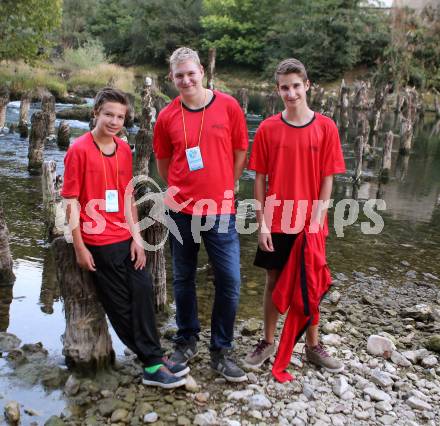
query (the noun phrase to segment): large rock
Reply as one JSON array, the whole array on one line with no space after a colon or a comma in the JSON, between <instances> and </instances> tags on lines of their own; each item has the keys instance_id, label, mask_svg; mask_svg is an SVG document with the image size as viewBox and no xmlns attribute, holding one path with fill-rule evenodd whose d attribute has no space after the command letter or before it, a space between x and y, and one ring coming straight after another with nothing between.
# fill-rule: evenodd
<instances>
[{"instance_id":1,"label":"large rock","mask_svg":"<svg viewBox=\"0 0 440 426\"><path fill-rule=\"evenodd\" d=\"M217 425L218 423L217 415L216 411L210 409L210 410L207 411L203 413L197 414L194 419L194 425L205 426L210 426Z\"/></svg>"},{"instance_id":2,"label":"large rock","mask_svg":"<svg viewBox=\"0 0 440 426\"><path fill-rule=\"evenodd\" d=\"M371 387L368 387L364 389L364 393L370 397L372 401L390 401L391 397L385 392L375 388Z\"/></svg>"},{"instance_id":3,"label":"large rock","mask_svg":"<svg viewBox=\"0 0 440 426\"><path fill-rule=\"evenodd\" d=\"M345 376L339 376L334 382L332 387L333 391L338 397L342 397L343 394L348 391L350 387Z\"/></svg>"},{"instance_id":4,"label":"large rock","mask_svg":"<svg viewBox=\"0 0 440 426\"><path fill-rule=\"evenodd\" d=\"M405 357L414 364L415 364L428 356L429 356L429 352L426 349L422 348L422 349L411 351L406 351L401 354Z\"/></svg>"},{"instance_id":5,"label":"large rock","mask_svg":"<svg viewBox=\"0 0 440 426\"><path fill-rule=\"evenodd\" d=\"M112 413L111 418L111 422L114 423L122 422L125 423L128 419L129 413L126 409L120 408L118 408Z\"/></svg>"},{"instance_id":6,"label":"large rock","mask_svg":"<svg viewBox=\"0 0 440 426\"><path fill-rule=\"evenodd\" d=\"M388 359L396 348L393 342L389 339L385 337L377 335L372 335L368 338L367 345L367 351L371 354L377 356L381 356Z\"/></svg>"},{"instance_id":7,"label":"large rock","mask_svg":"<svg viewBox=\"0 0 440 426\"><path fill-rule=\"evenodd\" d=\"M8 352L19 348L21 341L18 337L13 334L5 332L0 332L0 352Z\"/></svg>"},{"instance_id":8,"label":"large rock","mask_svg":"<svg viewBox=\"0 0 440 426\"><path fill-rule=\"evenodd\" d=\"M440 355L440 335L436 334L438 335L433 335L426 341L425 346L427 349L433 352L439 353Z\"/></svg>"},{"instance_id":9,"label":"large rock","mask_svg":"<svg viewBox=\"0 0 440 426\"><path fill-rule=\"evenodd\" d=\"M427 402L413 396L409 398L408 397L407 403L410 407L419 410L432 410L432 406L428 403Z\"/></svg>"},{"instance_id":10,"label":"large rock","mask_svg":"<svg viewBox=\"0 0 440 426\"><path fill-rule=\"evenodd\" d=\"M257 394L249 397L248 402L250 409L258 409L256 410L268 409L272 407L272 403L271 402L265 395L261 394Z\"/></svg>"},{"instance_id":11,"label":"large rock","mask_svg":"<svg viewBox=\"0 0 440 426\"><path fill-rule=\"evenodd\" d=\"M380 386L380 387L387 388L392 386L394 382L390 376L384 372L375 370L372 374L370 378L371 381L376 384Z\"/></svg>"},{"instance_id":12,"label":"large rock","mask_svg":"<svg viewBox=\"0 0 440 426\"><path fill-rule=\"evenodd\" d=\"M248 399L253 393L253 390L249 389L245 389L245 390L231 392L227 397L227 401L236 400L236 401Z\"/></svg>"},{"instance_id":13,"label":"large rock","mask_svg":"<svg viewBox=\"0 0 440 426\"><path fill-rule=\"evenodd\" d=\"M339 320L334 320L336 321L327 322L329 323L324 324L323 328L323 332L327 334L336 334L341 331L342 328L344 324L343 322Z\"/></svg>"},{"instance_id":14,"label":"large rock","mask_svg":"<svg viewBox=\"0 0 440 426\"><path fill-rule=\"evenodd\" d=\"M253 318L252 318L247 321L244 324L241 331L241 334L245 336L249 336L257 334L261 329L261 322Z\"/></svg>"},{"instance_id":15,"label":"large rock","mask_svg":"<svg viewBox=\"0 0 440 426\"><path fill-rule=\"evenodd\" d=\"M158 419L159 417L157 413L155 412L148 412L150 413L146 413L143 417L143 423L155 423Z\"/></svg>"},{"instance_id":16,"label":"large rock","mask_svg":"<svg viewBox=\"0 0 440 426\"><path fill-rule=\"evenodd\" d=\"M68 396L72 396L77 394L80 388L80 382L74 375L70 375L67 381L66 382L64 389L64 393Z\"/></svg>"},{"instance_id":17,"label":"large rock","mask_svg":"<svg viewBox=\"0 0 440 426\"><path fill-rule=\"evenodd\" d=\"M404 317L408 317L413 318L420 321L427 321L432 320L432 310L430 306L426 304L416 304L418 305L411 306L403 309L401 315Z\"/></svg>"},{"instance_id":18,"label":"large rock","mask_svg":"<svg viewBox=\"0 0 440 426\"><path fill-rule=\"evenodd\" d=\"M429 355L421 360L421 365L426 368L431 368L437 365L438 364L438 360L436 356L434 355Z\"/></svg>"},{"instance_id":19,"label":"large rock","mask_svg":"<svg viewBox=\"0 0 440 426\"><path fill-rule=\"evenodd\" d=\"M120 409L124 409L129 410L131 406L127 403L123 401L119 400L115 398L107 398L100 401L99 402L97 408L99 412L102 416L107 417L111 415L115 410Z\"/></svg>"},{"instance_id":20,"label":"large rock","mask_svg":"<svg viewBox=\"0 0 440 426\"><path fill-rule=\"evenodd\" d=\"M20 419L20 410L18 402L14 401L9 401L4 407L4 414L7 421L14 425L19 423Z\"/></svg>"},{"instance_id":21,"label":"large rock","mask_svg":"<svg viewBox=\"0 0 440 426\"><path fill-rule=\"evenodd\" d=\"M397 351L393 351L391 355L391 361L395 364L402 367L408 367L412 365L410 361L399 352Z\"/></svg>"},{"instance_id":22,"label":"large rock","mask_svg":"<svg viewBox=\"0 0 440 426\"><path fill-rule=\"evenodd\" d=\"M190 375L189 374L186 378L185 389L189 392L195 393L199 392L200 388L200 387L196 382L194 378Z\"/></svg>"}]
</instances>

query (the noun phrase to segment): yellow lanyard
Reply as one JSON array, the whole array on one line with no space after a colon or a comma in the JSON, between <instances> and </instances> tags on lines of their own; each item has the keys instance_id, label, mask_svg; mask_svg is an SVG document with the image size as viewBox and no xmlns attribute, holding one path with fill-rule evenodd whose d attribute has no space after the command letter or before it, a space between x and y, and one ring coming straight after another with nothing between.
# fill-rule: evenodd
<instances>
[{"instance_id":1,"label":"yellow lanyard","mask_svg":"<svg viewBox=\"0 0 440 426\"><path fill-rule=\"evenodd\" d=\"M101 149L98 144L100 152L103 166L105 182L105 190L109 189L108 188L107 181L107 177L105 164L104 157L103 153ZM116 167L116 190L118 190L118 175L119 171L118 166L117 145L115 141L115 143L115 147Z\"/></svg>"},{"instance_id":2,"label":"yellow lanyard","mask_svg":"<svg viewBox=\"0 0 440 426\"><path fill-rule=\"evenodd\" d=\"M206 95L207 89L205 89L204 100L203 105L204 103L203 109L201 123L199 133L198 141L198 145L196 146L200 147L201 138L204 121L204 118L206 106ZM181 109L181 113L183 126L185 142L186 149L188 149L188 144L186 128L184 113L183 108L183 103L181 99L180 103Z\"/></svg>"}]
</instances>

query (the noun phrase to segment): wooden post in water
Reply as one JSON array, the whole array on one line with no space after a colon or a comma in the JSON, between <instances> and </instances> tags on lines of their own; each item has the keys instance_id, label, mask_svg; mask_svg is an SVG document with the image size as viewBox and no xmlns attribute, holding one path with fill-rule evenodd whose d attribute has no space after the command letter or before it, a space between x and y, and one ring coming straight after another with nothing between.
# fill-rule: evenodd
<instances>
[{"instance_id":1,"label":"wooden post in water","mask_svg":"<svg viewBox=\"0 0 440 426\"><path fill-rule=\"evenodd\" d=\"M41 106L42 112L46 114L46 124L47 128L46 133L46 137L51 139L55 137L55 122L56 118L55 105L55 98L50 92L45 92L42 97Z\"/></svg>"},{"instance_id":2,"label":"wooden post in water","mask_svg":"<svg viewBox=\"0 0 440 426\"><path fill-rule=\"evenodd\" d=\"M47 240L51 241L55 238L63 235L64 231L65 214L62 205L62 201L60 196L60 192L62 185L62 177L56 175L56 163L53 159L49 161L45 161L42 166L42 184L43 204L44 220Z\"/></svg>"},{"instance_id":3,"label":"wooden post in water","mask_svg":"<svg viewBox=\"0 0 440 426\"><path fill-rule=\"evenodd\" d=\"M29 146L28 157L29 161L28 166L29 173L33 175L37 175L41 173L41 167L43 163L43 159L44 143L46 136L46 117L44 113L40 111L36 111L32 116L31 121L31 132L29 140Z\"/></svg>"},{"instance_id":4,"label":"wooden post in water","mask_svg":"<svg viewBox=\"0 0 440 426\"><path fill-rule=\"evenodd\" d=\"M341 126L343 129L347 129L349 125L349 112L348 114L349 106L349 101L350 89L345 83L344 78L341 83L340 90L339 98L340 116Z\"/></svg>"},{"instance_id":5,"label":"wooden post in water","mask_svg":"<svg viewBox=\"0 0 440 426\"><path fill-rule=\"evenodd\" d=\"M150 246L156 247L156 250L147 250L147 256L153 280L153 284L155 295L155 305L157 311L164 311L167 302L166 291L166 277L165 258L163 245L158 242L164 242L166 233L165 220L165 215L163 203L163 197L161 193L149 193L150 189L147 182L140 182L135 187L135 199L139 202L137 206L139 221L150 222L146 229L142 231L142 236L145 242ZM156 110L153 106L153 91L151 78L146 77L142 97L142 110L140 128L135 139L136 155L134 171L135 176L142 175L148 177L149 173L149 163L152 152L153 128L152 124L155 119ZM142 202L141 198L147 194L149 192L147 202Z\"/></svg>"},{"instance_id":6,"label":"wooden post in water","mask_svg":"<svg viewBox=\"0 0 440 426\"><path fill-rule=\"evenodd\" d=\"M266 100L265 115L266 117L274 115L276 110L276 104L278 97L277 93L273 91L266 95Z\"/></svg>"},{"instance_id":7,"label":"wooden post in water","mask_svg":"<svg viewBox=\"0 0 440 426\"><path fill-rule=\"evenodd\" d=\"M73 245L68 243L64 237L58 237L53 241L52 245L56 266L56 273L61 296L64 304L64 311L66 322L66 328L62 337L63 345L63 355L69 368L89 373L113 364L115 357L104 311L97 297L95 288L90 272L80 269L77 263Z\"/></svg>"},{"instance_id":8,"label":"wooden post in water","mask_svg":"<svg viewBox=\"0 0 440 426\"><path fill-rule=\"evenodd\" d=\"M60 149L66 149L69 147L70 143L70 127L69 123L63 120L60 124L58 129L57 140L57 144Z\"/></svg>"},{"instance_id":9,"label":"wooden post in water","mask_svg":"<svg viewBox=\"0 0 440 426\"><path fill-rule=\"evenodd\" d=\"M1 87L0 85L0 130L4 128L6 123L6 109L10 99L10 94L9 89L6 85L2 85Z\"/></svg>"},{"instance_id":10,"label":"wooden post in water","mask_svg":"<svg viewBox=\"0 0 440 426\"><path fill-rule=\"evenodd\" d=\"M354 84L354 93L353 108L363 110L368 108L368 89L367 85L365 81L356 81Z\"/></svg>"},{"instance_id":11,"label":"wooden post in water","mask_svg":"<svg viewBox=\"0 0 440 426\"><path fill-rule=\"evenodd\" d=\"M384 144L382 160L382 164L380 174L380 180L384 182L388 182L391 167L392 155L392 150L394 135L391 130L386 134L386 138Z\"/></svg>"},{"instance_id":12,"label":"wooden post in water","mask_svg":"<svg viewBox=\"0 0 440 426\"><path fill-rule=\"evenodd\" d=\"M153 138L152 123L155 119L156 112L153 106L152 79L146 76L143 89L141 102L142 104L142 110L140 120L140 129L136 135L135 140L135 150L134 175L149 175L149 162L153 149L152 142Z\"/></svg>"},{"instance_id":13,"label":"wooden post in water","mask_svg":"<svg viewBox=\"0 0 440 426\"><path fill-rule=\"evenodd\" d=\"M18 130L21 138L27 138L29 134L29 114L31 99L31 94L29 91L25 91L22 95L20 104L19 117Z\"/></svg>"},{"instance_id":14,"label":"wooden post in water","mask_svg":"<svg viewBox=\"0 0 440 426\"><path fill-rule=\"evenodd\" d=\"M355 154L355 169L354 176L353 178L355 183L359 182L362 175L363 152L364 150L364 136L361 135L356 137L355 142L354 152Z\"/></svg>"},{"instance_id":15,"label":"wooden post in water","mask_svg":"<svg viewBox=\"0 0 440 426\"><path fill-rule=\"evenodd\" d=\"M15 276L13 272L13 262L10 250L9 243L9 234L4 215L3 208L0 202L0 286L7 286L12 284L15 280Z\"/></svg>"},{"instance_id":16,"label":"wooden post in water","mask_svg":"<svg viewBox=\"0 0 440 426\"><path fill-rule=\"evenodd\" d=\"M209 48L208 56L207 77L207 87L212 90L214 89L214 76L215 70L216 52L216 48Z\"/></svg>"},{"instance_id":17,"label":"wooden post in water","mask_svg":"<svg viewBox=\"0 0 440 426\"><path fill-rule=\"evenodd\" d=\"M400 130L400 148L399 153L402 155L409 155L411 150L413 135L413 126L409 119L403 118L402 118Z\"/></svg>"},{"instance_id":18,"label":"wooden post in water","mask_svg":"<svg viewBox=\"0 0 440 426\"><path fill-rule=\"evenodd\" d=\"M239 103L245 115L247 114L248 110L248 105L249 101L248 90L244 88L240 88L242 89L239 89L237 95Z\"/></svg>"},{"instance_id":19,"label":"wooden post in water","mask_svg":"<svg viewBox=\"0 0 440 426\"><path fill-rule=\"evenodd\" d=\"M370 127L373 133L376 134L382 126L383 112L384 107L386 99L389 89L389 84L385 85L387 86L377 88L373 105L373 113Z\"/></svg>"}]
</instances>

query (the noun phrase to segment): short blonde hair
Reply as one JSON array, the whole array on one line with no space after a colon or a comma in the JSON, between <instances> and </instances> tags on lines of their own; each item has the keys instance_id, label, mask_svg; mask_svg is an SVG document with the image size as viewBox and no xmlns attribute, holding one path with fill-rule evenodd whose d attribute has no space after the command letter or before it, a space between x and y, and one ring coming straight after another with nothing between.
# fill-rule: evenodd
<instances>
[{"instance_id":1,"label":"short blonde hair","mask_svg":"<svg viewBox=\"0 0 440 426\"><path fill-rule=\"evenodd\" d=\"M200 59L198 53L190 48L186 47L181 47L177 49L171 54L171 55L169 59L170 66L170 70L175 65L182 62L190 60L194 62L198 65L200 66L201 64Z\"/></svg>"}]
</instances>

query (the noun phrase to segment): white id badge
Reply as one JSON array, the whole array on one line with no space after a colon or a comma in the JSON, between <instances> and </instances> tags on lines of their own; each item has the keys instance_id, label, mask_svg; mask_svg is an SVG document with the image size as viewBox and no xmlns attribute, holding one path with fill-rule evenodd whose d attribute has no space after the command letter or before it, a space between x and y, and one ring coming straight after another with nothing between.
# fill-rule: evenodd
<instances>
[{"instance_id":1,"label":"white id badge","mask_svg":"<svg viewBox=\"0 0 440 426\"><path fill-rule=\"evenodd\" d=\"M194 171L196 170L203 169L203 162L200 149L198 146L196 147L186 149L186 155L190 171Z\"/></svg>"},{"instance_id":2,"label":"white id badge","mask_svg":"<svg viewBox=\"0 0 440 426\"><path fill-rule=\"evenodd\" d=\"M116 190L106 190L105 193L105 211L108 212L117 212L119 211L118 204L118 191Z\"/></svg>"}]
</instances>

